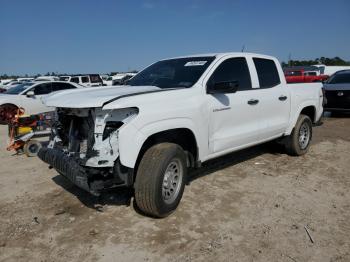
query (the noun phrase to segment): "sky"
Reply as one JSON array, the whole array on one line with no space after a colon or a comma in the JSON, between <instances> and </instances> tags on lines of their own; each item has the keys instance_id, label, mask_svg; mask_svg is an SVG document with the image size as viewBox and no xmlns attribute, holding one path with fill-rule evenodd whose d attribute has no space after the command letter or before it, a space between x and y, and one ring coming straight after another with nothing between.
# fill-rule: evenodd
<instances>
[{"instance_id":1,"label":"sky","mask_svg":"<svg viewBox=\"0 0 350 262\"><path fill-rule=\"evenodd\" d=\"M244 46L245 51L274 55L281 61L287 61L289 56L293 59L313 59L321 56L330 57L338 56L350 62L350 0L294 0L290 1L284 0L175 0L171 1L151 0L144 1L90 0L0 0L0 74L43 74L47 72L70 73L103 73L133 70L140 70L151 63L163 58L202 53L241 51Z\"/></svg>"}]
</instances>

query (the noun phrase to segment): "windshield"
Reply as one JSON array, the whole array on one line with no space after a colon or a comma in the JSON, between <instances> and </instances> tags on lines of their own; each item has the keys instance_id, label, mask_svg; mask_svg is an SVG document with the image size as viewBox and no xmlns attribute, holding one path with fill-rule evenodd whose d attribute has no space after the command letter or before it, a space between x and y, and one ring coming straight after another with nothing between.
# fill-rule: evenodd
<instances>
[{"instance_id":1,"label":"windshield","mask_svg":"<svg viewBox=\"0 0 350 262\"><path fill-rule=\"evenodd\" d=\"M333 77L332 75L328 81L329 84L337 84L350 83L350 72L345 72L347 73L342 73L334 74Z\"/></svg>"},{"instance_id":2,"label":"windshield","mask_svg":"<svg viewBox=\"0 0 350 262\"><path fill-rule=\"evenodd\" d=\"M13 87L12 87L5 92L3 93L6 94L11 94L15 95L19 94L25 90L30 86L34 84L32 83L25 83L23 84L19 84Z\"/></svg>"},{"instance_id":3,"label":"windshield","mask_svg":"<svg viewBox=\"0 0 350 262\"><path fill-rule=\"evenodd\" d=\"M216 57L192 57L188 58L183 58L166 60L160 61L148 67L128 81L127 85L136 86L141 86L146 85L156 86L161 88L190 87L194 85L215 58Z\"/></svg>"}]
</instances>

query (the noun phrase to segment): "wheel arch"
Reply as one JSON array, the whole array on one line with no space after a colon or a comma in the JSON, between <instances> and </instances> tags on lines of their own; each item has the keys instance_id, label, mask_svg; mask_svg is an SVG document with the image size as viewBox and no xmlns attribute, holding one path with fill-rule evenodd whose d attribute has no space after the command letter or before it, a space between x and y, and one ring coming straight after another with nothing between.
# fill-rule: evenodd
<instances>
[{"instance_id":1,"label":"wheel arch","mask_svg":"<svg viewBox=\"0 0 350 262\"><path fill-rule=\"evenodd\" d=\"M137 170L138 164L146 150L157 143L168 142L180 145L187 153L189 160L189 165L192 166L196 163L199 153L199 142L192 124L188 119L167 119L167 120L156 122L143 127L142 129L139 129L130 123L129 127L119 131L119 155L121 164L127 167Z\"/></svg>"},{"instance_id":2,"label":"wheel arch","mask_svg":"<svg viewBox=\"0 0 350 262\"><path fill-rule=\"evenodd\" d=\"M295 126L300 115L303 114L309 116L312 122L312 123L316 123L317 119L317 112L316 105L315 105L312 103L305 103L303 104L302 104L296 112L296 113L292 118L289 126L285 134L288 135L292 132Z\"/></svg>"},{"instance_id":3,"label":"wheel arch","mask_svg":"<svg viewBox=\"0 0 350 262\"><path fill-rule=\"evenodd\" d=\"M306 115L310 118L313 123L316 122L316 107L312 105L304 107L300 112L299 115L301 114Z\"/></svg>"},{"instance_id":4,"label":"wheel arch","mask_svg":"<svg viewBox=\"0 0 350 262\"><path fill-rule=\"evenodd\" d=\"M196 139L194 134L191 129L185 128L173 128L175 129L170 129L158 132L149 136L144 142L139 152L135 165L135 169L137 170L138 165L142 158L145 152L151 147L157 144L162 143L173 143L179 145L185 151L187 156L188 166L192 167L196 165L196 162L198 158L198 147Z\"/></svg>"}]
</instances>

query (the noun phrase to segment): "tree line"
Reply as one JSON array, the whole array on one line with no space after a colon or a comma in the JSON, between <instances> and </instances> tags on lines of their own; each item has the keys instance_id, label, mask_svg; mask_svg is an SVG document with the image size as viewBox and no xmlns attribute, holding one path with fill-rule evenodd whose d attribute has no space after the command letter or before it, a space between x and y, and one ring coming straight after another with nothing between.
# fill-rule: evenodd
<instances>
[{"instance_id":1,"label":"tree line","mask_svg":"<svg viewBox=\"0 0 350 262\"><path fill-rule=\"evenodd\" d=\"M289 60L288 63L284 62L282 62L282 67L293 66L309 66L319 64L321 64L329 66L350 66L350 62L343 59L339 57L329 58L325 57L321 57L313 60Z\"/></svg>"}]
</instances>

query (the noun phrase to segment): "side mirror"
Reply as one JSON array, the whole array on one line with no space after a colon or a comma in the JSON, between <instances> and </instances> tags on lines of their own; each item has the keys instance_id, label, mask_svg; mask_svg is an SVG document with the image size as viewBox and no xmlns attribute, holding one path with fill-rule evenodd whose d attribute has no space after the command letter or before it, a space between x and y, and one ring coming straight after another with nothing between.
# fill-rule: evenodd
<instances>
[{"instance_id":1,"label":"side mirror","mask_svg":"<svg viewBox=\"0 0 350 262\"><path fill-rule=\"evenodd\" d=\"M34 91L31 90L27 92L26 95L26 96L30 98L30 97L34 97L35 95Z\"/></svg>"},{"instance_id":2,"label":"side mirror","mask_svg":"<svg viewBox=\"0 0 350 262\"><path fill-rule=\"evenodd\" d=\"M235 80L233 81L231 81L217 82L208 86L207 87L207 93L210 94L217 94L221 93L222 94L229 93L233 93L237 92L239 86L239 82Z\"/></svg>"}]
</instances>

